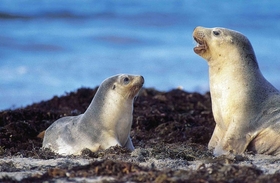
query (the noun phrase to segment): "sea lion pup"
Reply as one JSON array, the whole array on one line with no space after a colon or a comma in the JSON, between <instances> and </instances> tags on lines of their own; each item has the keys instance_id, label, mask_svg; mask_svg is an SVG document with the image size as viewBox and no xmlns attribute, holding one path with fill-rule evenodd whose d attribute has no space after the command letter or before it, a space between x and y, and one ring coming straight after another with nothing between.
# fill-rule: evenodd
<instances>
[{"instance_id":1,"label":"sea lion pup","mask_svg":"<svg viewBox=\"0 0 280 183\"><path fill-rule=\"evenodd\" d=\"M212 136L208 145L208 149L214 149L214 155L218 156L224 154L232 153L237 154L242 154L247 149L255 153L264 154L276 155L280 154L280 92L268 82L263 76L260 71L254 51L249 41L245 36L238 32L223 28L210 28L196 27L193 33L193 37L198 44L194 49L194 52L207 60L209 67L209 73L210 89L212 104L212 109L216 125Z\"/></svg>"},{"instance_id":2,"label":"sea lion pup","mask_svg":"<svg viewBox=\"0 0 280 183\"><path fill-rule=\"evenodd\" d=\"M100 149L106 149L112 146L118 145L126 148L132 151L134 148L130 137L130 133L132 122L133 105L134 99L143 85L145 79L141 76L121 74L105 79L99 87L91 103L87 109L83 114L76 116L63 117L54 122L45 132L43 142L43 148L49 148L54 152L63 155L79 155L83 149L87 148L94 152Z\"/></svg>"}]
</instances>

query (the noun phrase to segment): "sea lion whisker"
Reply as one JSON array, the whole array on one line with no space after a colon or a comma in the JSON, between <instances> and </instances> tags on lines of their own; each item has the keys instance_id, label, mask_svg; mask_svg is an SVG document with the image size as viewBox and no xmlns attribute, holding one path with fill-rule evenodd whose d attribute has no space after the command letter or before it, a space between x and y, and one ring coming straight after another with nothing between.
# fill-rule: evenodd
<instances>
[{"instance_id":1,"label":"sea lion whisker","mask_svg":"<svg viewBox=\"0 0 280 183\"><path fill-rule=\"evenodd\" d=\"M257 153L276 155L280 154L280 141L275 140L280 138L280 92L265 79L259 69L253 48L249 40L242 34L236 31L223 28L212 28L196 27L193 32L194 39L197 44L193 51L208 61L209 69L209 76L210 90L212 105L212 109L216 124L214 131L208 145L208 149L213 149L216 156L229 153L242 154L246 148Z\"/></svg>"},{"instance_id":2,"label":"sea lion whisker","mask_svg":"<svg viewBox=\"0 0 280 183\"><path fill-rule=\"evenodd\" d=\"M77 116L69 116L61 118L56 121L42 134L43 138L43 148L48 148L57 153L63 155L70 155L72 154L77 155L81 154L83 149L87 148L94 152L100 149L106 149L112 146L119 145L125 147L129 150L134 150L134 147L130 137L130 133L133 116L133 106L134 98L141 88L143 84L144 80L142 76L120 74L106 79L102 82L95 95L91 103L85 112ZM137 82L130 82L135 80Z\"/></svg>"}]
</instances>

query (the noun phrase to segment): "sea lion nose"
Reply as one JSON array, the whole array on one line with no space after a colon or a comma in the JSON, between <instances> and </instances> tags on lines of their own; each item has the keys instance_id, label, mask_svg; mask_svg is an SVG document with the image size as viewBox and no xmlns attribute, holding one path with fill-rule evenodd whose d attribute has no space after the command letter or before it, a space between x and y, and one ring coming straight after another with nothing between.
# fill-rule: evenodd
<instances>
[{"instance_id":1,"label":"sea lion nose","mask_svg":"<svg viewBox=\"0 0 280 183\"><path fill-rule=\"evenodd\" d=\"M142 84L144 84L144 77L143 76L139 76L141 77Z\"/></svg>"}]
</instances>

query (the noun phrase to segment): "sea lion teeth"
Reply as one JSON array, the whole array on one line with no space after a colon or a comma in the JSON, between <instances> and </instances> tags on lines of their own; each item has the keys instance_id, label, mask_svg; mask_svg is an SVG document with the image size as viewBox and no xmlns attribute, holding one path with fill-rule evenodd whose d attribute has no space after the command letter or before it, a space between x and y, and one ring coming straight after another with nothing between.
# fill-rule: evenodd
<instances>
[{"instance_id":1,"label":"sea lion teeth","mask_svg":"<svg viewBox=\"0 0 280 183\"><path fill-rule=\"evenodd\" d=\"M212 109L216 125L213 133L208 145L208 149L213 149L213 153L217 156L230 153L241 154L247 149L256 153L276 155L280 154L280 121L280 92L266 80L260 72L253 48L248 38L239 32L223 28L212 28L196 27L193 33L194 40L199 44L194 48L194 52L202 57L208 62L209 70L209 76L210 90L212 105Z\"/></svg>"},{"instance_id":2,"label":"sea lion teeth","mask_svg":"<svg viewBox=\"0 0 280 183\"><path fill-rule=\"evenodd\" d=\"M206 47L206 46L205 42L201 40L196 37L194 37L194 39L196 42L197 43L195 47L194 48L194 52L197 53L197 54L202 52L205 51Z\"/></svg>"}]
</instances>

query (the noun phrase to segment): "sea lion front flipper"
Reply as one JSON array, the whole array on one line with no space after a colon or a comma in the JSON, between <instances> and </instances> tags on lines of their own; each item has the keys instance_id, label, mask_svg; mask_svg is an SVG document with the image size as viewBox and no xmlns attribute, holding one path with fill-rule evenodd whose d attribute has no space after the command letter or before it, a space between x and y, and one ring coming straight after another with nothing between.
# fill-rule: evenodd
<instances>
[{"instance_id":1,"label":"sea lion front flipper","mask_svg":"<svg viewBox=\"0 0 280 183\"><path fill-rule=\"evenodd\" d=\"M45 135L45 130L41 132L37 135L37 138L43 139Z\"/></svg>"},{"instance_id":2,"label":"sea lion front flipper","mask_svg":"<svg viewBox=\"0 0 280 183\"><path fill-rule=\"evenodd\" d=\"M214 131L208 144L208 149L210 150L214 149L220 142L222 138L223 139L225 133L222 131L218 125L216 125Z\"/></svg>"},{"instance_id":3,"label":"sea lion front flipper","mask_svg":"<svg viewBox=\"0 0 280 183\"><path fill-rule=\"evenodd\" d=\"M127 141L125 145L123 146L126 147L128 150L133 151L135 148L134 147L131 139L130 136L129 136Z\"/></svg>"},{"instance_id":4,"label":"sea lion front flipper","mask_svg":"<svg viewBox=\"0 0 280 183\"><path fill-rule=\"evenodd\" d=\"M237 135L239 134L232 131L228 131L225 135L224 137L219 144L215 147L214 152L213 152L215 156L225 155L231 153L236 154L240 154L244 153L244 152L251 141L253 137L252 136L250 133L243 133L243 135Z\"/></svg>"}]
</instances>

